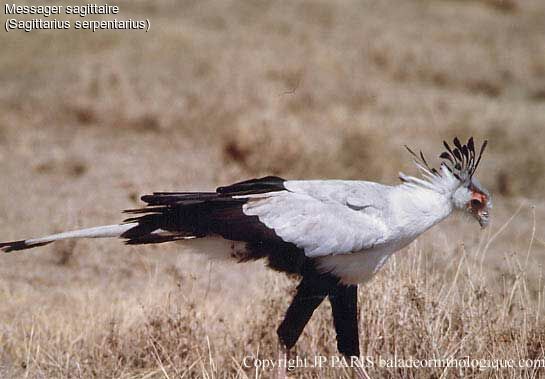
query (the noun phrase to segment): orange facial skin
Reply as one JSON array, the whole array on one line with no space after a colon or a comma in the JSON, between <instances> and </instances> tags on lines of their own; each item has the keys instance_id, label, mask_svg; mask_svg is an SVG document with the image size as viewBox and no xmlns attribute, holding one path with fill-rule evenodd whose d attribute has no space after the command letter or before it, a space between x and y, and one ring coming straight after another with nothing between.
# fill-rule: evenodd
<instances>
[{"instance_id":1,"label":"orange facial skin","mask_svg":"<svg viewBox=\"0 0 545 379\"><path fill-rule=\"evenodd\" d=\"M488 201L489 200L487 195L481 192L477 191L473 191L470 202L468 204L468 210L477 220L482 228L485 228L488 224L489 220Z\"/></svg>"},{"instance_id":2,"label":"orange facial skin","mask_svg":"<svg viewBox=\"0 0 545 379\"><path fill-rule=\"evenodd\" d=\"M478 192L473 192L472 195L471 200L476 200L480 203L480 207L482 207L486 205L487 200L488 200L486 195L482 193ZM474 201L473 203L475 203Z\"/></svg>"}]
</instances>

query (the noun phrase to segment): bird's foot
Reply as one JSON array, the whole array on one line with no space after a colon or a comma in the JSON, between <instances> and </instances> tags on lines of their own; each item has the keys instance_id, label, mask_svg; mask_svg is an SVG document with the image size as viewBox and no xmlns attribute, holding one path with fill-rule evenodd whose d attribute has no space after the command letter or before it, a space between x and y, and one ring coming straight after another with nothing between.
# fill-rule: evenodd
<instances>
[{"instance_id":1,"label":"bird's foot","mask_svg":"<svg viewBox=\"0 0 545 379\"><path fill-rule=\"evenodd\" d=\"M364 367L354 366L353 371L352 377L355 379L371 379Z\"/></svg>"},{"instance_id":2,"label":"bird's foot","mask_svg":"<svg viewBox=\"0 0 545 379\"><path fill-rule=\"evenodd\" d=\"M286 347L281 344L280 343L279 348L278 358L277 361L278 365L276 371L275 379L287 379L287 362L289 358L289 351Z\"/></svg>"}]
</instances>

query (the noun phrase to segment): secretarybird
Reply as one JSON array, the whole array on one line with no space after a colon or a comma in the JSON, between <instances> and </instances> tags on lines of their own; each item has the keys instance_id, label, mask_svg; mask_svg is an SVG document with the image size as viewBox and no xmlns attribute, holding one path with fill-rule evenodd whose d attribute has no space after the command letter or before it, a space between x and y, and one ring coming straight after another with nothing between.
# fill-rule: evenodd
<instances>
[{"instance_id":1,"label":"secretarybird","mask_svg":"<svg viewBox=\"0 0 545 379\"><path fill-rule=\"evenodd\" d=\"M452 147L444 141L445 150L440 156L442 162L438 170L429 166L422 152L417 155L407 147L421 173L421 178L400 174L401 184L393 186L364 181L332 180L286 180L273 176L249 180L218 188L213 192L159 192L141 197L147 207L127 210L132 216L120 224L102 226L0 244L2 251L9 252L42 246L54 241L72 238L120 237L129 245L182 241L187 244L200 243L200 250L211 257L223 257L242 262L264 258L271 269L301 276L294 299L277 331L283 355L293 347L316 308L327 296L331 303L338 350L346 357L359 356L357 305L357 285L369 280L384 264L389 256L407 245L421 234L456 211L470 215L484 228L489 222L490 193L481 186L474 176L487 143L483 143L477 155L472 137L464 145L455 137ZM365 377L363 370L359 370L357 375Z\"/></svg>"}]
</instances>

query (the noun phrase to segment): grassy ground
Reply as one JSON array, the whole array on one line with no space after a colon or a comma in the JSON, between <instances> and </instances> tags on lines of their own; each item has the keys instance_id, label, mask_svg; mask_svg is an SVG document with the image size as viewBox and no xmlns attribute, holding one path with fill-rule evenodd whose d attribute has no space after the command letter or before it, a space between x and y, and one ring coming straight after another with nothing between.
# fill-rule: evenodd
<instances>
[{"instance_id":1,"label":"grassy ground","mask_svg":"<svg viewBox=\"0 0 545 379\"><path fill-rule=\"evenodd\" d=\"M373 282L360 289L362 355L377 357L508 359L544 359L545 349L542 265L545 261L545 126L545 5L539 0L494 0L472 1L419 0L400 2L370 1L141 1L119 1L121 18L150 18L151 32L132 31L0 33L0 44L7 53L0 55L0 240L18 239L76 227L118 222L121 210L139 205L138 195L154 191L211 189L220 184L259 175L276 174L291 178L354 178L395 183L398 170L414 173L404 143L436 156L441 150L441 140L472 135L491 140L478 177L494 194L493 221L487 232L465 219L450 219L393 258ZM275 358L275 332L296 281L265 270L260 262L243 265L210 263L175 246L126 247L117 241L85 241L62 243L21 254L0 257L0 377L91 377L140 378L181 377L270 377L270 373L242 367L245 356ZM371 367L371 377L539 377L545 370L402 369ZM296 348L302 358L336 353L328 308L321 306ZM325 378L349 375L345 369L298 368L292 376Z\"/></svg>"}]
</instances>

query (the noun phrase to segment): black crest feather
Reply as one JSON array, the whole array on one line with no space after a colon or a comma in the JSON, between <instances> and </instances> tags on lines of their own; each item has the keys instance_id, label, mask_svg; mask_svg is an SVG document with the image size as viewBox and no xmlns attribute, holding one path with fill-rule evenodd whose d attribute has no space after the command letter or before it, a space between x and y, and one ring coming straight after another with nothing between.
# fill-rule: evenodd
<instances>
[{"instance_id":1,"label":"black crest feather","mask_svg":"<svg viewBox=\"0 0 545 379\"><path fill-rule=\"evenodd\" d=\"M453 150L446 141L442 141L447 151L442 152L439 157L444 160L443 164L452 172L457 174L456 177L466 177L471 178L474 174L479 164L488 142L487 140L484 141L476 161L475 145L473 137L469 138L466 144L461 144L460 140L456 137L452 140L455 147Z\"/></svg>"},{"instance_id":2,"label":"black crest feather","mask_svg":"<svg viewBox=\"0 0 545 379\"><path fill-rule=\"evenodd\" d=\"M474 138L470 137L466 143L462 144L457 136L452 141L454 148L446 141L442 141L446 150L438 156L444 161L440 164L448 169L458 180L462 181L473 176L479 164L488 142L486 139L480 149L478 156L475 151L475 145ZM429 165L427 160L423 153L417 154L405 144L405 147L414 158L416 163L422 168L426 170L433 175L440 176L440 173Z\"/></svg>"},{"instance_id":3,"label":"black crest feather","mask_svg":"<svg viewBox=\"0 0 545 379\"><path fill-rule=\"evenodd\" d=\"M449 145L447 141L443 141L443 144L447 150L442 152L439 156L443 161L440 166L446 168L458 180L463 181L472 178L476 171L488 143L487 139L482 143L478 156L475 152L475 142L471 136L464 145L457 136L452 141L454 148ZM413 157L418 166L432 175L437 176L441 176L440 172L429 165L424 153L417 154L409 147L405 145L406 149Z\"/></svg>"}]
</instances>

